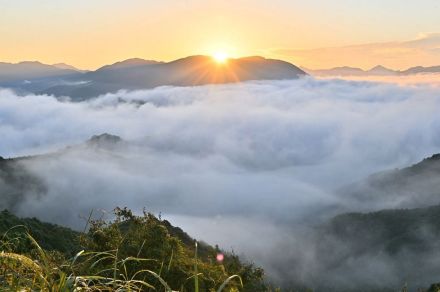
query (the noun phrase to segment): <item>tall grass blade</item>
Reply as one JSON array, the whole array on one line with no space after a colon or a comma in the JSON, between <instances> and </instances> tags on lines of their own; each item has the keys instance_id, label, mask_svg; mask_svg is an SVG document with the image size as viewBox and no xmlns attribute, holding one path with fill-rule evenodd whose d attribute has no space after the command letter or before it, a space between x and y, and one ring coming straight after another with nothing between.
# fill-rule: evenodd
<instances>
[{"instance_id":1,"label":"tall grass blade","mask_svg":"<svg viewBox=\"0 0 440 292\"><path fill-rule=\"evenodd\" d=\"M199 286L198 269L197 263L198 259L198 244L196 240L195 242L195 256L194 273L194 278L195 292L199 292Z\"/></svg>"},{"instance_id":2,"label":"tall grass blade","mask_svg":"<svg viewBox=\"0 0 440 292\"><path fill-rule=\"evenodd\" d=\"M240 282L240 284L243 288L243 283L241 277L238 275L233 275L231 276L224 281L217 291L218 292L222 292L225 287L229 284L229 282L235 278L238 278Z\"/></svg>"}]
</instances>

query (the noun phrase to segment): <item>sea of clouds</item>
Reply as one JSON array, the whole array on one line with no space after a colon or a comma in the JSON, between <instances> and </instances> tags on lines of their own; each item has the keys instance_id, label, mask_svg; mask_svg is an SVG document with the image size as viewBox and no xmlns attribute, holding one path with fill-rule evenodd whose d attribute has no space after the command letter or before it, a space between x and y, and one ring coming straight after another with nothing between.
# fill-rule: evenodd
<instances>
[{"instance_id":1,"label":"sea of clouds","mask_svg":"<svg viewBox=\"0 0 440 292\"><path fill-rule=\"evenodd\" d=\"M409 165L440 151L440 89L435 83L399 83L302 78L298 80L245 82L237 84L190 87L161 87L156 89L108 94L79 103L44 95L17 95L12 90L0 89L0 156L7 157L41 154L63 149L68 146L79 145L55 157L44 157L23 162L23 166L47 185L47 192L43 195L30 194L15 206L17 213L79 228L84 224L78 216L86 216L92 208L110 210L116 206L126 206L140 212L144 207L163 216L198 238L244 254L265 267L276 279L310 272L317 260L303 250L304 244L298 237L305 224L316 223L331 215L334 209L357 210L357 206L348 206L335 190L375 172ZM107 133L120 136L124 141L115 147L102 149L81 144L93 135ZM287 261L294 258L302 262L286 272ZM389 272L386 260L382 258L376 263ZM383 208L397 207L391 202Z\"/></svg>"}]
</instances>

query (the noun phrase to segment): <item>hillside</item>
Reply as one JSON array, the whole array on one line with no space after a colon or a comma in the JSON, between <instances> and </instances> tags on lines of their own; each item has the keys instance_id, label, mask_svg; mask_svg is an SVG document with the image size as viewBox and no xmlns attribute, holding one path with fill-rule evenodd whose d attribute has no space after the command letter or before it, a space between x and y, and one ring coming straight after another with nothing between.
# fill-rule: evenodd
<instances>
[{"instance_id":1,"label":"hillside","mask_svg":"<svg viewBox=\"0 0 440 292\"><path fill-rule=\"evenodd\" d=\"M80 251L81 249L79 242L79 237L80 233L72 230L68 228L53 224L42 222L36 218L19 218L6 210L0 211L0 235L7 233L7 238L13 238L18 235L22 236L26 231L45 249L51 251L58 251L64 254L72 255ZM25 245L21 247L23 252L26 247L29 247Z\"/></svg>"},{"instance_id":2,"label":"hillside","mask_svg":"<svg viewBox=\"0 0 440 292\"><path fill-rule=\"evenodd\" d=\"M367 178L356 183L344 187L340 191L346 201L347 206L360 206L357 210L376 210L386 208L410 208L423 207L440 204L440 154L436 154L431 157L427 158L420 162L409 167L382 172L371 175Z\"/></svg>"},{"instance_id":3,"label":"hillside","mask_svg":"<svg viewBox=\"0 0 440 292\"><path fill-rule=\"evenodd\" d=\"M404 250L424 253L438 248L440 236L440 205L430 207L413 209L404 209L386 210L368 213L352 213L342 214L335 217L322 227L323 234L330 234L338 238L353 247L357 247L359 253L365 252L367 247L369 249L374 248L377 252L382 251L391 254L396 254Z\"/></svg>"},{"instance_id":4,"label":"hillside","mask_svg":"<svg viewBox=\"0 0 440 292\"><path fill-rule=\"evenodd\" d=\"M385 210L367 213L348 213L339 215L314 228L312 232L302 236L302 240L296 244L303 247L302 254L289 259L299 269L306 271L299 279L297 274L291 275L292 287L309 286L315 291L398 291L407 284L410 291L423 291L433 283L437 283L440 279L436 271L440 271L440 264L437 260L440 256L440 205L425 208Z\"/></svg>"},{"instance_id":5,"label":"hillside","mask_svg":"<svg viewBox=\"0 0 440 292\"><path fill-rule=\"evenodd\" d=\"M243 281L242 291L267 291L267 287L263 280L263 270L242 262L233 254L229 254L203 243L196 246L195 241L180 229L173 226L168 222L162 221L153 215L145 212L143 216L134 216L130 210L115 208L113 220L91 220L87 233L80 233L55 225L42 222L36 219L18 218L7 211L0 212L0 236L2 234L0 260L0 290L19 290L23 288L47 291L63 287L61 291L70 291L76 287L88 287L87 291L118 291L128 289L132 291L142 291L161 290L162 285L181 291L211 291L224 285L224 291L235 291L240 282L227 280L232 274ZM20 225L26 226L29 233L43 249L42 251L26 237L24 228L17 227ZM74 262L62 256L72 256L76 254ZM196 284L187 281L194 277L198 277ZM37 275L46 279L40 282ZM58 254L48 251L57 251L63 254ZM78 253L82 248L85 252ZM218 254L223 255L220 260ZM65 281L66 277L72 280Z\"/></svg>"}]
</instances>

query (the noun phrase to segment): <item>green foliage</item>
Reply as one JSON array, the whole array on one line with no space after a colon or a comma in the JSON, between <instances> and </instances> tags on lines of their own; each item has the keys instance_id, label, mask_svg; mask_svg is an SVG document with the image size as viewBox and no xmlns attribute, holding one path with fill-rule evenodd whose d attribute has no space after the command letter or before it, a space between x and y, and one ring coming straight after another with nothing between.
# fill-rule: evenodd
<instances>
[{"instance_id":1,"label":"green foliage","mask_svg":"<svg viewBox=\"0 0 440 292\"><path fill-rule=\"evenodd\" d=\"M0 212L0 235L4 235L3 243L9 242L9 244L13 245L16 252L25 252L31 249L32 244L30 243L29 238L24 234L28 233L41 245L43 249L51 251L57 251L70 256L81 250L81 246L79 244L79 237L80 233L67 228L52 224L42 222L35 218L26 218L22 219L17 217L6 210ZM7 247L3 246L3 250Z\"/></svg>"},{"instance_id":2,"label":"green foliage","mask_svg":"<svg viewBox=\"0 0 440 292\"><path fill-rule=\"evenodd\" d=\"M440 236L440 205L425 208L393 210L386 210L370 213L350 213L339 215L333 218L328 224L323 226L321 233L332 235L351 246L353 250L366 251L374 250L372 247L383 250L389 254L395 254L402 251L409 250L420 253L438 249ZM369 247L367 250L365 246Z\"/></svg>"},{"instance_id":3,"label":"green foliage","mask_svg":"<svg viewBox=\"0 0 440 292\"><path fill-rule=\"evenodd\" d=\"M42 223L9 229L3 238L0 259L0 280L3 284L2 290L7 287L13 290L36 291L98 291L253 291L269 291L263 280L264 272L250 264L243 264L235 254L226 254L223 262L219 263L215 258L219 250L206 244L200 244L197 253L200 249L199 256L196 256L195 241L180 230L146 212L141 216L134 216L130 210L117 208L115 212L115 219L110 222L102 220L91 221L88 233L80 234L72 231L76 236L72 251L68 249L68 245L63 242L57 242L59 250L48 251L38 245L37 241L28 233L40 234L34 230L39 230L44 226L62 234L68 231L57 226ZM72 254L79 246L85 250L78 253L71 259L66 260L66 255ZM1 218L19 219L4 211ZM177 235L181 236L188 244L184 243ZM51 237L43 237L45 241Z\"/></svg>"},{"instance_id":4,"label":"green foliage","mask_svg":"<svg viewBox=\"0 0 440 292\"><path fill-rule=\"evenodd\" d=\"M427 291L428 292L439 292L440 290L440 283L435 283L434 285L433 283Z\"/></svg>"}]
</instances>

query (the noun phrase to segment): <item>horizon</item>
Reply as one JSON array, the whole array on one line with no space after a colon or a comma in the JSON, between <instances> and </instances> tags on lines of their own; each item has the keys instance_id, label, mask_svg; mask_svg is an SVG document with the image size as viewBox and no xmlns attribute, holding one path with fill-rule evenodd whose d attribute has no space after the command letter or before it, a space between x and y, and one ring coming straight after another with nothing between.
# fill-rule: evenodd
<instances>
[{"instance_id":1,"label":"horizon","mask_svg":"<svg viewBox=\"0 0 440 292\"><path fill-rule=\"evenodd\" d=\"M202 56L211 58L215 60L215 55L209 55L197 54L195 55L182 56L175 59L167 60L167 61L149 58L143 58L135 56L119 60L115 60L110 63L102 64L97 67L93 69L87 69L78 67L73 64L68 63L62 61L54 63L46 63L40 60L22 60L13 62L9 62L1 60L0 59L0 63L16 65L16 64L27 63L40 63L40 64L53 66L60 65L64 65L71 66L78 70L90 72L91 71L95 71L105 66L112 65L122 62L133 60L152 61L160 63L169 63L186 58ZM364 71L368 71L373 69L377 67L382 67L398 72L402 72L409 69L417 67L435 67L440 66L440 63L434 63L426 66L420 65L411 66L411 67L396 68L384 66L383 64L379 63L370 67L355 67L343 64L332 67L312 68L303 66L300 64L293 63L285 59L270 58L260 55L249 55L247 56L232 57L227 56L226 60L235 60L254 57L259 57L287 62L296 66L299 68L314 71L322 71L335 69L344 68L360 69Z\"/></svg>"}]
</instances>

